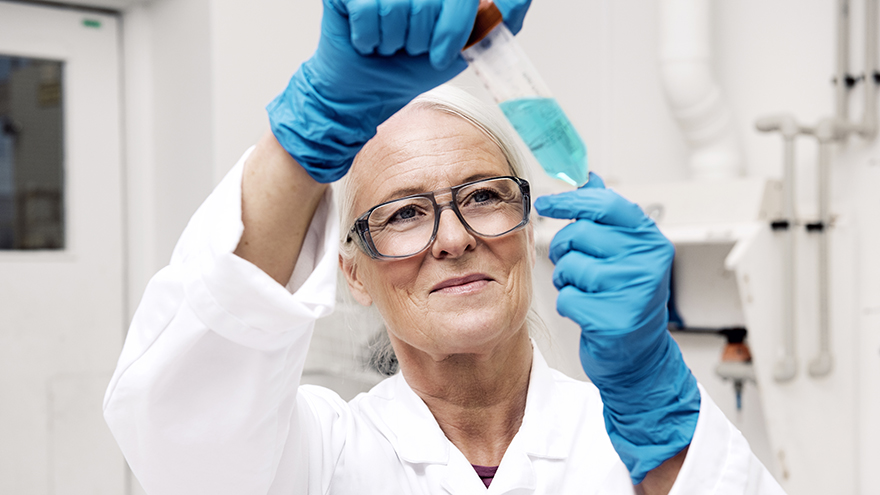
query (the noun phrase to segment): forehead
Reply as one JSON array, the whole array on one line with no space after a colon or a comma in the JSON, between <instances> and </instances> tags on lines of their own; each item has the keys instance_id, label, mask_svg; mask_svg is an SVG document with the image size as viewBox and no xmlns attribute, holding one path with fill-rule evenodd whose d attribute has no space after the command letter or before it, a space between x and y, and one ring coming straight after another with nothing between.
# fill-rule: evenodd
<instances>
[{"instance_id":1,"label":"forehead","mask_svg":"<svg viewBox=\"0 0 880 495\"><path fill-rule=\"evenodd\" d=\"M381 125L376 135L359 153L352 167L352 187L349 192L354 194L354 214L358 215L376 204L406 195L449 187L480 178L511 174L510 168L499 146L482 131L462 118L439 110L408 107Z\"/></svg>"}]
</instances>

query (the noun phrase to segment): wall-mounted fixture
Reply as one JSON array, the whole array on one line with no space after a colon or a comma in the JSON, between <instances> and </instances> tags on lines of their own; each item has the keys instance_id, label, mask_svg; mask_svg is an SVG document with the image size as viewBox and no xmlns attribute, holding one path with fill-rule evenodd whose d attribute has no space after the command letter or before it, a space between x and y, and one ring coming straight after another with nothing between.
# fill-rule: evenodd
<instances>
[{"instance_id":1,"label":"wall-mounted fixture","mask_svg":"<svg viewBox=\"0 0 880 495\"><path fill-rule=\"evenodd\" d=\"M777 132L782 135L784 144L783 186L785 199L785 212L774 224L774 229L785 235L784 274L785 315L782 331L782 353L774 369L775 380L782 382L792 380L796 375L795 335L796 331L794 296L796 277L794 269L795 249L793 228L800 225L816 237L818 244L817 266L819 342L818 353L808 364L810 376L819 377L829 374L834 366L830 346L829 267L829 230L833 228L830 193L831 171L831 153L834 145L845 142L851 134L872 141L877 135L877 112L876 87L880 81L880 74L877 70L877 0L865 0L865 15L864 72L857 77L849 72L850 0L837 0L837 39L835 85L835 116L823 118L813 126L799 124L791 114L784 114L761 118L755 123L759 132ZM794 188L795 166L794 143L797 136L811 136L818 141L817 194L817 218L805 220L799 218L795 209L796 196ZM864 110L860 121L851 121L848 114L849 92L858 83L863 83Z\"/></svg>"}]
</instances>

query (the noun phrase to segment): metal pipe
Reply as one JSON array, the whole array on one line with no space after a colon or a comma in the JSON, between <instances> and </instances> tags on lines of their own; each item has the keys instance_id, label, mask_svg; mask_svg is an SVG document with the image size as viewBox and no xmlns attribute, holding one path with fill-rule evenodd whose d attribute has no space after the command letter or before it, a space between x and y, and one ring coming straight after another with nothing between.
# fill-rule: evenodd
<instances>
[{"instance_id":1,"label":"metal pipe","mask_svg":"<svg viewBox=\"0 0 880 495\"><path fill-rule=\"evenodd\" d=\"M809 363L810 376L819 377L829 374L833 367L830 337L830 296L829 231L832 225L830 206L831 158L833 143L845 140L848 135L854 132L867 139L873 139L877 133L877 102L875 80L878 33L877 26L878 20L877 0L865 0L864 93L864 110L861 123L848 122L847 93L848 89L849 37L849 0L838 0L838 46L836 98L837 119L826 119L820 122L816 129L816 136L819 142L819 153L817 185L819 218L815 231L819 238L818 255L818 299L819 339L818 354Z\"/></svg>"},{"instance_id":2,"label":"metal pipe","mask_svg":"<svg viewBox=\"0 0 880 495\"><path fill-rule=\"evenodd\" d=\"M762 132L779 132L784 139L783 168L783 217L780 222L775 224L780 229L784 229L784 248L782 264L783 270L783 310L781 340L782 352L774 366L774 379L779 382L791 381L797 374L795 315L795 249L794 228L797 222L795 187L795 141L798 135L814 133L814 129L800 126L790 114L784 114L760 119L756 122L756 128Z\"/></svg>"},{"instance_id":3,"label":"metal pipe","mask_svg":"<svg viewBox=\"0 0 880 495\"><path fill-rule=\"evenodd\" d=\"M820 131L817 135L819 140L818 183L819 217L815 233L819 236L818 265L818 302L819 346L817 356L809 362L809 374L814 377L820 377L829 374L833 366L833 362L830 349L829 260L829 230L831 226L830 199L830 175L832 146L839 138L834 122L823 122L820 126Z\"/></svg>"},{"instance_id":4,"label":"metal pipe","mask_svg":"<svg viewBox=\"0 0 880 495\"><path fill-rule=\"evenodd\" d=\"M864 69L864 111L859 135L865 139L872 140L877 134L877 89L874 77L877 71L878 17L878 5L877 0L865 0L865 26Z\"/></svg>"},{"instance_id":5,"label":"metal pipe","mask_svg":"<svg viewBox=\"0 0 880 495\"><path fill-rule=\"evenodd\" d=\"M849 49L850 13L850 4L849 0L837 0L837 46L835 80L835 113L837 118L843 121L848 119L848 95L852 76L848 73L849 69Z\"/></svg>"},{"instance_id":6,"label":"metal pipe","mask_svg":"<svg viewBox=\"0 0 880 495\"><path fill-rule=\"evenodd\" d=\"M784 232L783 289L783 355L779 357L774 367L774 378L780 382L792 380L796 376L797 366L795 347L795 299L794 295L795 287L795 233L794 228L796 221L794 185L795 181L795 136L784 135L784 163L783 184L784 216L789 228Z\"/></svg>"}]
</instances>

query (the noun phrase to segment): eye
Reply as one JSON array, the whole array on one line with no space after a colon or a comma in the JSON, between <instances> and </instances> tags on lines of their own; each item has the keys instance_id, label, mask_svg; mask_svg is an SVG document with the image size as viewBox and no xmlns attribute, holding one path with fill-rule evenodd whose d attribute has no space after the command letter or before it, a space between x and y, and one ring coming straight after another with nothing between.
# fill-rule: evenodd
<instances>
[{"instance_id":1,"label":"eye","mask_svg":"<svg viewBox=\"0 0 880 495\"><path fill-rule=\"evenodd\" d=\"M416 207L413 205L407 205L395 211L390 217L388 221L389 223L402 222L416 218L419 214Z\"/></svg>"},{"instance_id":2,"label":"eye","mask_svg":"<svg viewBox=\"0 0 880 495\"><path fill-rule=\"evenodd\" d=\"M495 204L503 200L502 196L497 189L490 187L484 187L476 190L469 191L461 201L460 204L461 207L480 207Z\"/></svg>"},{"instance_id":3,"label":"eye","mask_svg":"<svg viewBox=\"0 0 880 495\"><path fill-rule=\"evenodd\" d=\"M498 195L496 191L487 189L483 189L475 192L472 196L472 201L479 203L483 203L491 201L498 199Z\"/></svg>"},{"instance_id":4,"label":"eye","mask_svg":"<svg viewBox=\"0 0 880 495\"><path fill-rule=\"evenodd\" d=\"M418 202L405 203L397 205L393 204L379 212L376 218L376 224L381 225L383 229L387 228L391 228L399 230L414 227L430 219L430 204L422 204Z\"/></svg>"},{"instance_id":5,"label":"eye","mask_svg":"<svg viewBox=\"0 0 880 495\"><path fill-rule=\"evenodd\" d=\"M375 207L369 217L369 228L373 235L385 230L398 231L416 228L426 223L433 223L433 204L430 200L423 197L415 197L413 198L404 198Z\"/></svg>"}]
</instances>

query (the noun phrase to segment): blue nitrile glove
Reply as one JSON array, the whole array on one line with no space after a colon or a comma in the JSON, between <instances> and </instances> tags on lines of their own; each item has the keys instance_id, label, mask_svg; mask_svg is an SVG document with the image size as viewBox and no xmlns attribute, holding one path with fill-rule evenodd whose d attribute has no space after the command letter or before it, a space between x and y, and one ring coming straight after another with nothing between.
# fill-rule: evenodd
<instances>
[{"instance_id":1,"label":"blue nitrile glove","mask_svg":"<svg viewBox=\"0 0 880 495\"><path fill-rule=\"evenodd\" d=\"M324 5L321 35L316 53L295 73L285 91L268 105L271 128L279 143L319 182L332 182L344 176L360 148L376 134L376 127L418 95L449 80L466 68L466 63L460 54L473 27L478 5L478 0L323 0ZM529 4L524 0L504 0L505 7L514 26L520 26Z\"/></svg>"},{"instance_id":2,"label":"blue nitrile glove","mask_svg":"<svg viewBox=\"0 0 880 495\"><path fill-rule=\"evenodd\" d=\"M531 0L495 0L494 2L501 13L505 24L514 35L518 33L521 29L524 18L530 6Z\"/></svg>"},{"instance_id":3,"label":"blue nitrile glove","mask_svg":"<svg viewBox=\"0 0 880 495\"><path fill-rule=\"evenodd\" d=\"M580 358L586 374L598 388L603 400L606 429L616 450L629 470L634 483L640 483L648 472L687 447L693 438L700 407L700 394L695 379L684 362L679 349L667 330L667 301L674 248L639 207L604 187L601 178L591 172L589 182L581 189L556 195L540 197L533 204L540 215L563 219L577 219L557 233L550 245L550 258L556 265L553 280L559 291L557 309L560 314L573 320L581 326Z\"/></svg>"}]
</instances>

